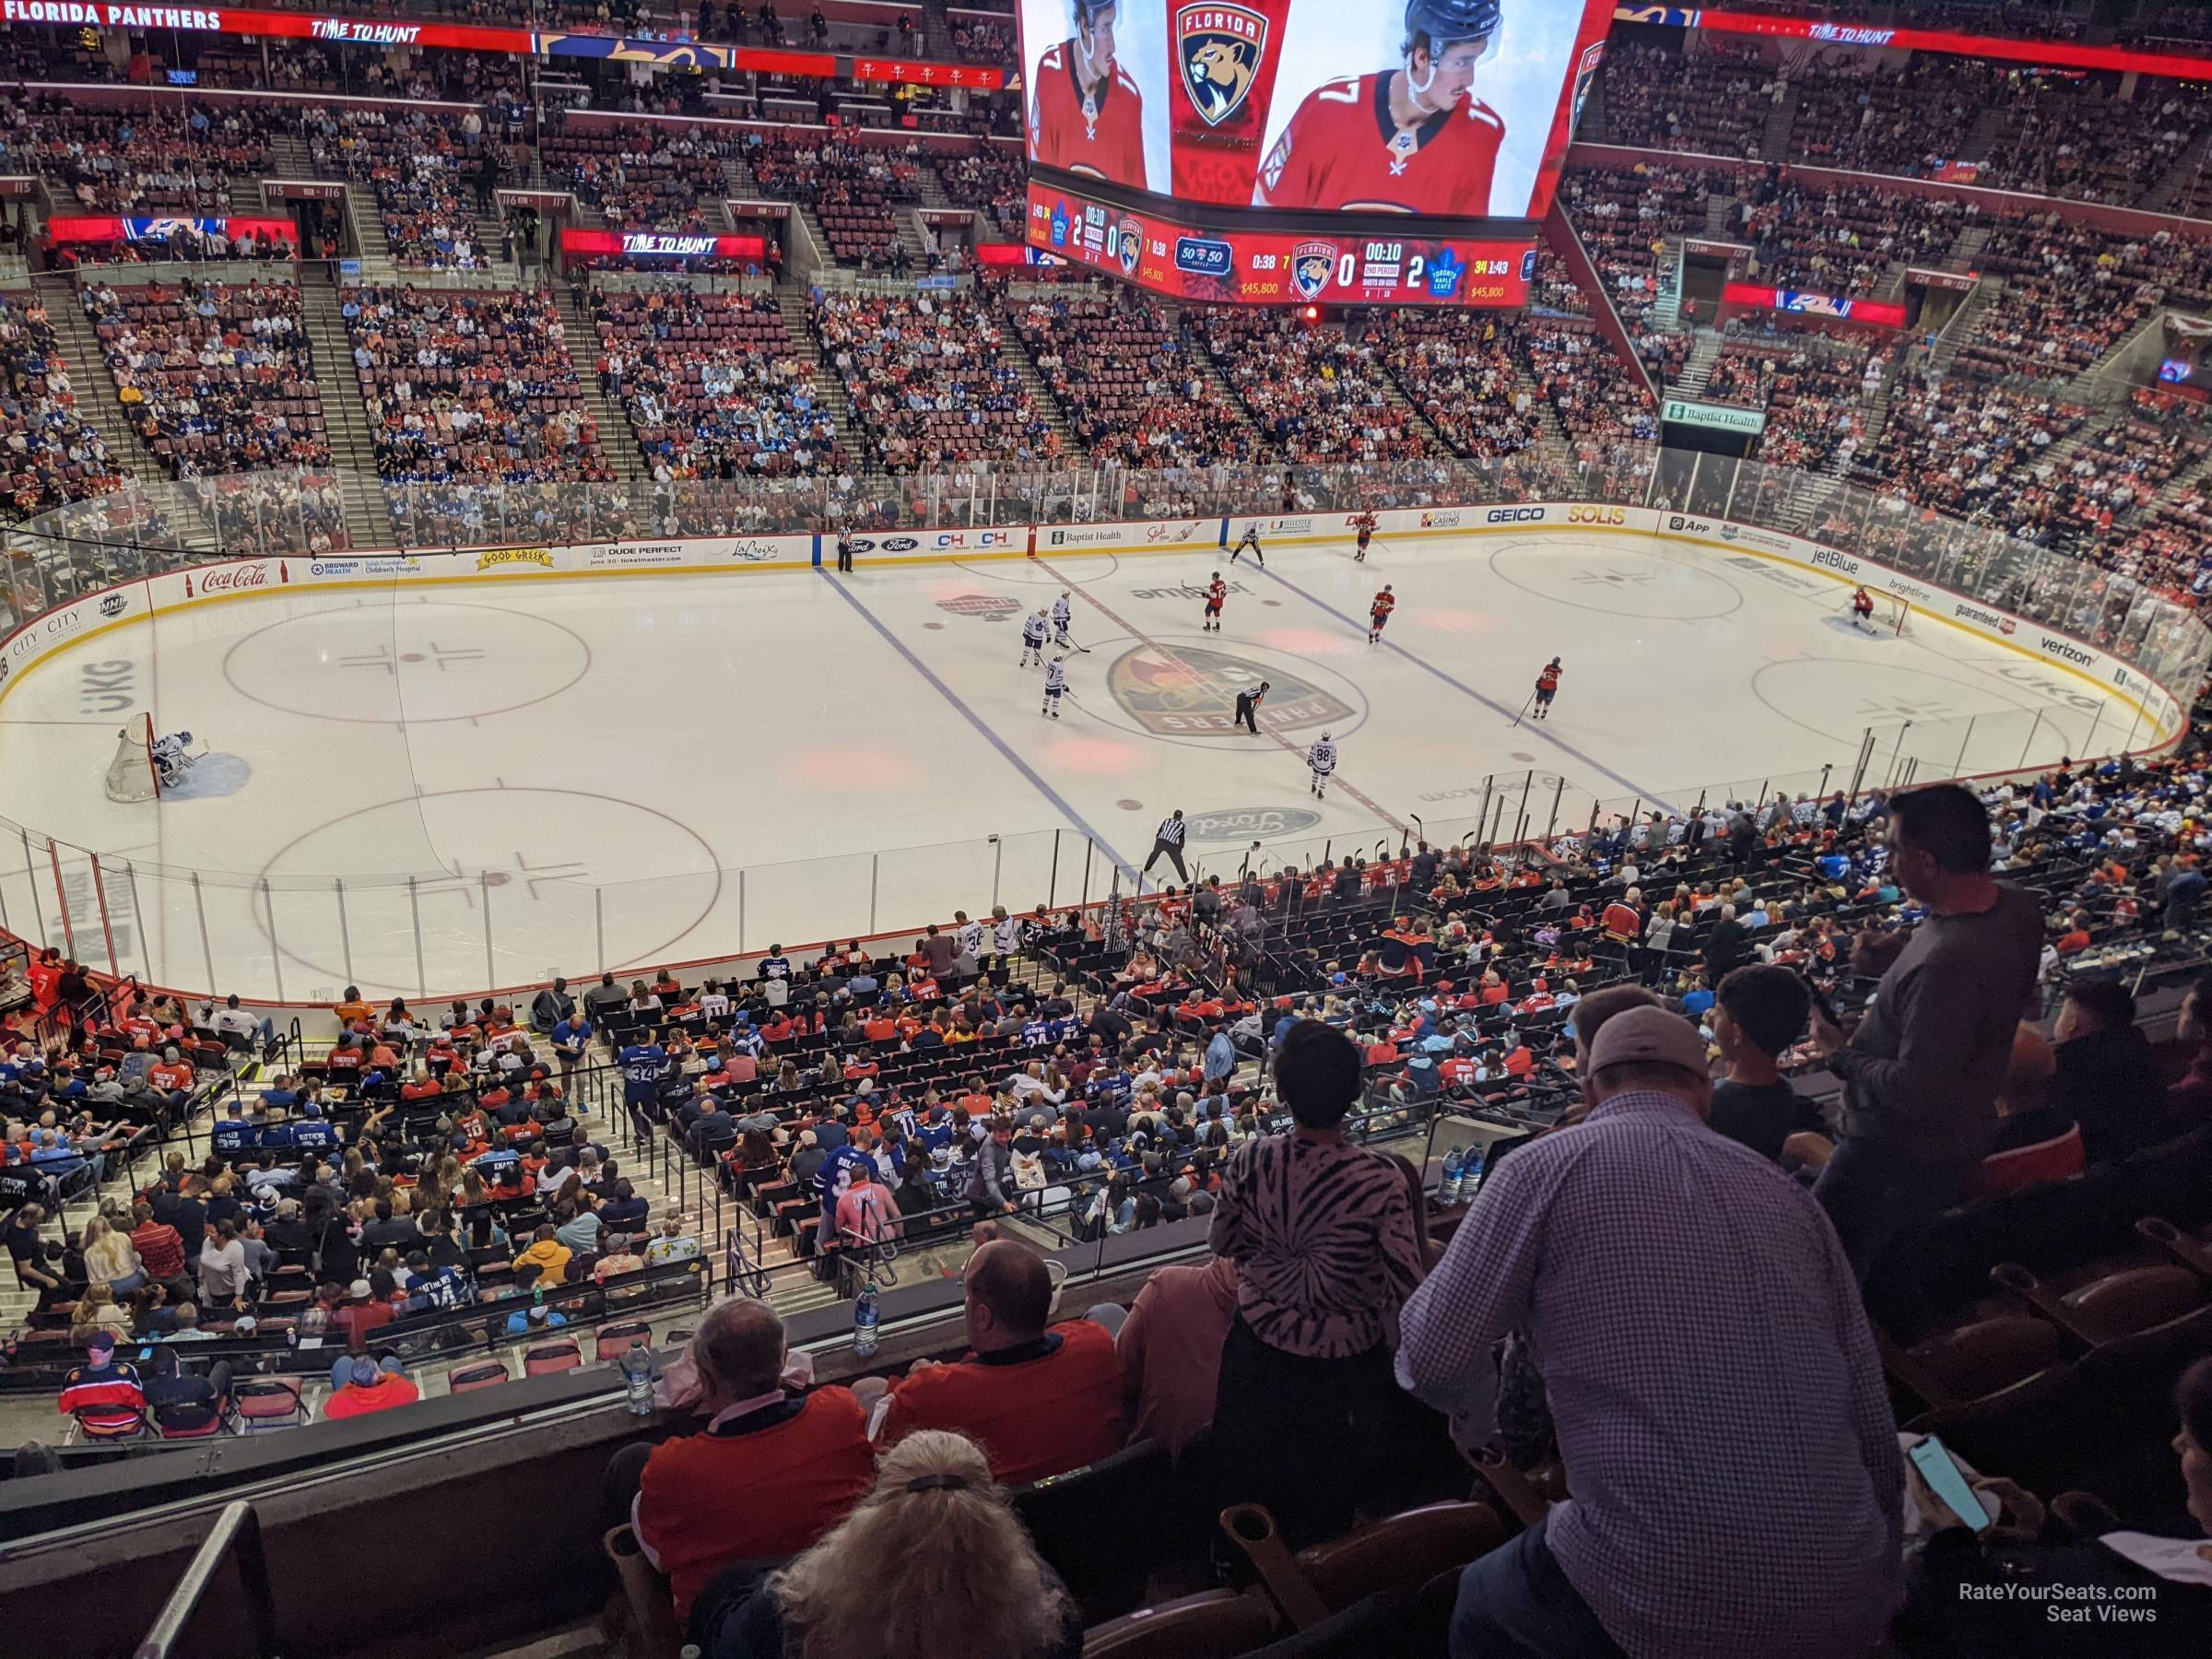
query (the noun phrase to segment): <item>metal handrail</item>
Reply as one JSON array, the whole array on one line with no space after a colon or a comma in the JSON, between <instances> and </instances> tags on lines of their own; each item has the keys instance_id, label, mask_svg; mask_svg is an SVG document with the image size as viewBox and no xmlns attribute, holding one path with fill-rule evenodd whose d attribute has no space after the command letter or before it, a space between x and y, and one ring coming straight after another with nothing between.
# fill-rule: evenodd
<instances>
[{"instance_id":1,"label":"metal handrail","mask_svg":"<svg viewBox=\"0 0 2212 1659\"><path fill-rule=\"evenodd\" d=\"M252 1503L241 1500L227 1504L180 1578L147 1634L135 1651L135 1659L168 1659L176 1651L217 1571L235 1549L253 1632L252 1653L262 1659L276 1659L276 1621L272 1589L257 1512Z\"/></svg>"}]
</instances>

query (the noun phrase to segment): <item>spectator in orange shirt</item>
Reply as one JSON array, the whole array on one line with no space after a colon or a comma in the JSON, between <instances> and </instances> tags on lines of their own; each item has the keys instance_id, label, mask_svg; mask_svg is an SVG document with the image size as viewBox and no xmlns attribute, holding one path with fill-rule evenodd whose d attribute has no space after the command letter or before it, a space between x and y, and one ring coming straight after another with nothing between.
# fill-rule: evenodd
<instances>
[{"instance_id":1,"label":"spectator in orange shirt","mask_svg":"<svg viewBox=\"0 0 2212 1659\"><path fill-rule=\"evenodd\" d=\"M643 1552L669 1577L678 1617L689 1620L700 1592L733 1562L788 1556L812 1545L847 1514L874 1484L875 1454L867 1438L865 1414L852 1391L833 1385L803 1392L806 1362L791 1369L782 1323L766 1304L733 1298L712 1310L667 1380L671 1406L701 1413L709 1419L702 1432L624 1449L610 1465L607 1488L618 1502L634 1488L627 1508Z\"/></svg>"},{"instance_id":2,"label":"spectator in orange shirt","mask_svg":"<svg viewBox=\"0 0 2212 1659\"><path fill-rule=\"evenodd\" d=\"M419 1388L403 1375L400 1359L386 1356L381 1362L365 1355L340 1359L333 1366L333 1392L324 1407L326 1419L342 1420L397 1407L419 1399Z\"/></svg>"},{"instance_id":3,"label":"spectator in orange shirt","mask_svg":"<svg viewBox=\"0 0 2212 1659\"><path fill-rule=\"evenodd\" d=\"M2092 941L2088 913L2077 910L2071 913L2067 931L2057 939L2054 946L2056 952L2062 956L2074 954L2088 947Z\"/></svg>"},{"instance_id":4,"label":"spectator in orange shirt","mask_svg":"<svg viewBox=\"0 0 2212 1659\"><path fill-rule=\"evenodd\" d=\"M945 1429L970 1435L990 1450L993 1478L1009 1486L1027 1483L1099 1462L1120 1448L1122 1377L1112 1338L1103 1325L1086 1318L1050 1326L1053 1288L1042 1257L1021 1242L997 1239L978 1249L964 1272L966 1322L971 1354L960 1361L940 1364L921 1359L892 1387L877 1438L886 1448L920 1429Z\"/></svg>"}]
</instances>

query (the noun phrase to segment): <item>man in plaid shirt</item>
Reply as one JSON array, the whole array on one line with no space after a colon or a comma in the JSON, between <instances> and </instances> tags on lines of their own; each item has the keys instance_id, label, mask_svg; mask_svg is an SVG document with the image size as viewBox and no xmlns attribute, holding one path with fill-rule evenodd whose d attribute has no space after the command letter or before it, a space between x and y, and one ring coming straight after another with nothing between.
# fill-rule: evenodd
<instances>
[{"instance_id":1,"label":"man in plaid shirt","mask_svg":"<svg viewBox=\"0 0 2212 1659\"><path fill-rule=\"evenodd\" d=\"M1659 1007L1616 1013L1595 1035L1583 1088L1592 1109L1583 1124L1531 1142L1489 1174L1439 1265L1405 1305L1397 1368L1403 1384L1488 1420L1495 1345L1520 1332L1544 1381L1573 1495L1534 1528L1466 1570L1453 1624L1453 1654L1631 1655L1631 1659L1853 1659L1874 1649L1901 1593L1901 1462L1877 1353L1848 1261L1818 1205L1778 1168L1704 1125L1711 1090L1706 1051L1693 1026Z\"/></svg>"}]
</instances>

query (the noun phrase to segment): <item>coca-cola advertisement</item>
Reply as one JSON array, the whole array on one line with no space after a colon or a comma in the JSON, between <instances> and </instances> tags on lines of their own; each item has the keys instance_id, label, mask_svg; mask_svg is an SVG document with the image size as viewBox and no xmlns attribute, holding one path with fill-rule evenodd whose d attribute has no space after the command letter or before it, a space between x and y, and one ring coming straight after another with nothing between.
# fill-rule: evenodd
<instances>
[{"instance_id":1,"label":"coca-cola advertisement","mask_svg":"<svg viewBox=\"0 0 2212 1659\"><path fill-rule=\"evenodd\" d=\"M184 571L184 597L188 598L246 593L289 583L288 560L280 559L251 560Z\"/></svg>"}]
</instances>

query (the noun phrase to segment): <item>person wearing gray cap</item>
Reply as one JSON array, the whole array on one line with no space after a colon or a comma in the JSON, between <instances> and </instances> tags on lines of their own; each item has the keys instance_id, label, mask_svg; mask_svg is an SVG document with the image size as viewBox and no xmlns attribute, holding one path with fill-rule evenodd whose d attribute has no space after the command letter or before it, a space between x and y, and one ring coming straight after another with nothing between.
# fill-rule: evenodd
<instances>
[{"instance_id":1,"label":"person wearing gray cap","mask_svg":"<svg viewBox=\"0 0 2212 1659\"><path fill-rule=\"evenodd\" d=\"M1487 1177L1440 1263L1404 1306L1397 1369L1401 1384L1453 1411L1477 1439L1489 1432L1496 1344L1519 1332L1541 1372L1573 1494L1534 1527L1465 1570L1453 1621L1452 1655L1634 1653L1638 1659L1709 1659L1710 1654L1859 1655L1877 1647L1900 1593L1902 1465L1877 1352L1847 1257L1813 1196L1755 1152L1709 1129L1710 1059L1696 1028L1660 1007L1629 1007L1596 1033L1581 1086L1590 1112L1583 1123L1532 1142Z\"/></svg>"}]
</instances>

